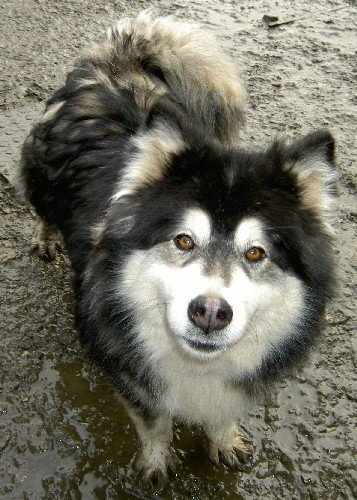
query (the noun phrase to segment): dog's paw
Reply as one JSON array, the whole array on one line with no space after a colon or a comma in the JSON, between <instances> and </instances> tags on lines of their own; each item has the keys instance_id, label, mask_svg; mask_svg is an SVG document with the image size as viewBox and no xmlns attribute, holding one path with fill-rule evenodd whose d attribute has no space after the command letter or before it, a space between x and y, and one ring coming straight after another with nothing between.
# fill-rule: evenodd
<instances>
[{"instance_id":1,"label":"dog's paw","mask_svg":"<svg viewBox=\"0 0 357 500\"><path fill-rule=\"evenodd\" d=\"M62 251L62 246L60 238L58 231L55 227L41 221L38 224L35 230L32 240L31 248L31 252L37 251L39 257L45 260L51 261L55 259L57 255L58 251Z\"/></svg>"},{"instance_id":2,"label":"dog's paw","mask_svg":"<svg viewBox=\"0 0 357 500\"><path fill-rule=\"evenodd\" d=\"M242 464L246 462L249 457L252 453L252 445L246 437L240 433L238 429L236 428L230 438L225 442L221 442L217 443L210 440L208 450L209 458L213 463L218 464L221 462L230 467L239 468Z\"/></svg>"},{"instance_id":3,"label":"dog's paw","mask_svg":"<svg viewBox=\"0 0 357 500\"><path fill-rule=\"evenodd\" d=\"M162 490L168 480L168 470L175 471L179 461L177 457L171 448L164 450L157 450L153 449L149 450L142 448L134 465L134 468L139 477L144 488L150 491L155 491Z\"/></svg>"}]
</instances>

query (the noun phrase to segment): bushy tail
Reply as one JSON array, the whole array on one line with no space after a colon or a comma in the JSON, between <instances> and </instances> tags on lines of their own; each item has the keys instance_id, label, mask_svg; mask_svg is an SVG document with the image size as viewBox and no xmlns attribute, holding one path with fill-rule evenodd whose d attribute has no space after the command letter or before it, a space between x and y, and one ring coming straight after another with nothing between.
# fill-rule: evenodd
<instances>
[{"instance_id":1,"label":"bushy tail","mask_svg":"<svg viewBox=\"0 0 357 500\"><path fill-rule=\"evenodd\" d=\"M107 44L91 54L91 58L96 59L95 63L106 66L106 72L117 73L123 80L125 72L131 71L131 79L135 72L144 72L147 86L158 80L164 84L157 87L159 93L169 94L170 98L184 109L190 117L201 122L206 129L217 137L229 143L234 141L243 121L245 94L234 64L219 47L216 39L196 24L182 22L172 17L156 17L149 11L144 11L133 19L126 18L116 23L108 32Z\"/></svg>"}]
</instances>

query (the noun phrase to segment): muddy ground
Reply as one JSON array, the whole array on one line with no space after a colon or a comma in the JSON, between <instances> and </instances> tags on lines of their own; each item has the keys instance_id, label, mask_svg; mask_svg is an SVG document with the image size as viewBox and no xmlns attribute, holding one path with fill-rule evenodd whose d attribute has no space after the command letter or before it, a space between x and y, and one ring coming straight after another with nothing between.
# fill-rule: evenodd
<instances>
[{"instance_id":1,"label":"muddy ground","mask_svg":"<svg viewBox=\"0 0 357 500\"><path fill-rule=\"evenodd\" d=\"M354 465L353 417L356 390L355 360L357 341L353 339L353 316L355 312L356 245L356 168L353 164L355 125L355 86L356 12L353 3L342 0L320 1L246 0L117 1L61 0L2 0L0 7L0 234L1 238L0 265L1 340L0 365L0 496L7 499L20 498L142 498L147 496L136 483L132 470L132 458L136 449L136 434L126 415L114 399L113 390L96 367L83 358L72 316L73 301L68 264L64 254L53 263L45 263L29 251L35 223L34 214L14 196L13 175L19 159L19 147L31 125L43 108L43 102L62 81L75 56L92 40L101 40L106 26L119 15L134 13L146 6L156 6L159 11L201 21L215 30L240 67L249 95L248 121L244 139L248 144L261 144L282 133L292 137L320 127L330 127L337 139L337 160L342 173L336 249L339 289L327 312L327 325L315 354L300 373L280 382L271 392L265 405L259 404L242 424L255 444L252 461L234 473L223 466L213 466L204 455L200 432L177 427L175 441L182 463L167 489L155 498L179 499L190 498L204 499L217 498L328 499L353 498L356 493ZM264 15L277 16L279 21L296 20L271 29L263 20Z\"/></svg>"}]
</instances>

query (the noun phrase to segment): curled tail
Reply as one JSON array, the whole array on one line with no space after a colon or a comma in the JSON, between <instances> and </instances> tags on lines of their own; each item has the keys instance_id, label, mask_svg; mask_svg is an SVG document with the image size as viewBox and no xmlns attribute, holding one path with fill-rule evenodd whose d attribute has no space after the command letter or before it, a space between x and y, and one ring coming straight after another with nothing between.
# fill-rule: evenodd
<instances>
[{"instance_id":1,"label":"curled tail","mask_svg":"<svg viewBox=\"0 0 357 500\"><path fill-rule=\"evenodd\" d=\"M196 24L183 22L171 17L154 17L150 11L145 11L132 19L126 18L118 22L109 30L106 44L99 46L89 54L93 66L123 84L136 84L140 87L152 90L157 94L168 94L171 100L183 108L189 117L200 122L206 130L225 142L233 142L243 122L245 94L234 64L219 47L216 39Z\"/></svg>"}]
</instances>

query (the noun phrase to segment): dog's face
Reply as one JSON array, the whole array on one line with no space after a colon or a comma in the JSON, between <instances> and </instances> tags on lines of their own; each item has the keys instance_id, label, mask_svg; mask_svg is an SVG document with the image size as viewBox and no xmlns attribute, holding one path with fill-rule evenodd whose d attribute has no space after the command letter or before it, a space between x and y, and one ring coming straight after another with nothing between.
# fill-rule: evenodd
<instances>
[{"instance_id":1,"label":"dog's face","mask_svg":"<svg viewBox=\"0 0 357 500\"><path fill-rule=\"evenodd\" d=\"M216 231L213 221L205 210L196 207L186 209L180 222L172 230L170 239L159 243L146 250L138 250L129 257L124 272L126 289L130 294L130 302L137 304L141 322L148 337L152 331L166 331L184 351L197 358L213 358L240 341L243 335L250 336L252 341L266 344L267 336L269 342L276 342L287 330L291 330L298 321L304 305L300 280L280 267L276 250L265 229L264 224L257 216L243 217L232 231L225 235ZM160 350L160 339L156 338L157 346ZM160 323L164 324L164 329L160 328Z\"/></svg>"},{"instance_id":2,"label":"dog's face","mask_svg":"<svg viewBox=\"0 0 357 500\"><path fill-rule=\"evenodd\" d=\"M303 328L310 330L327 290L317 290L326 286L330 275L328 225L327 212L331 209L335 174L332 164L332 139L328 133L313 134L291 146L276 144L265 153L249 153L220 147L215 144L187 146L188 140L176 128L168 131L162 124L155 130L151 130L136 143L137 149L126 175L126 182L114 200L113 221L107 233L114 241L121 232L121 252L126 255L118 269L118 296L134 313L139 339L153 353L164 352L174 346L193 357L201 360L215 358L233 346L242 346L242 355L259 363L263 354L278 352L281 345L287 342L298 342Z\"/></svg>"}]
</instances>

